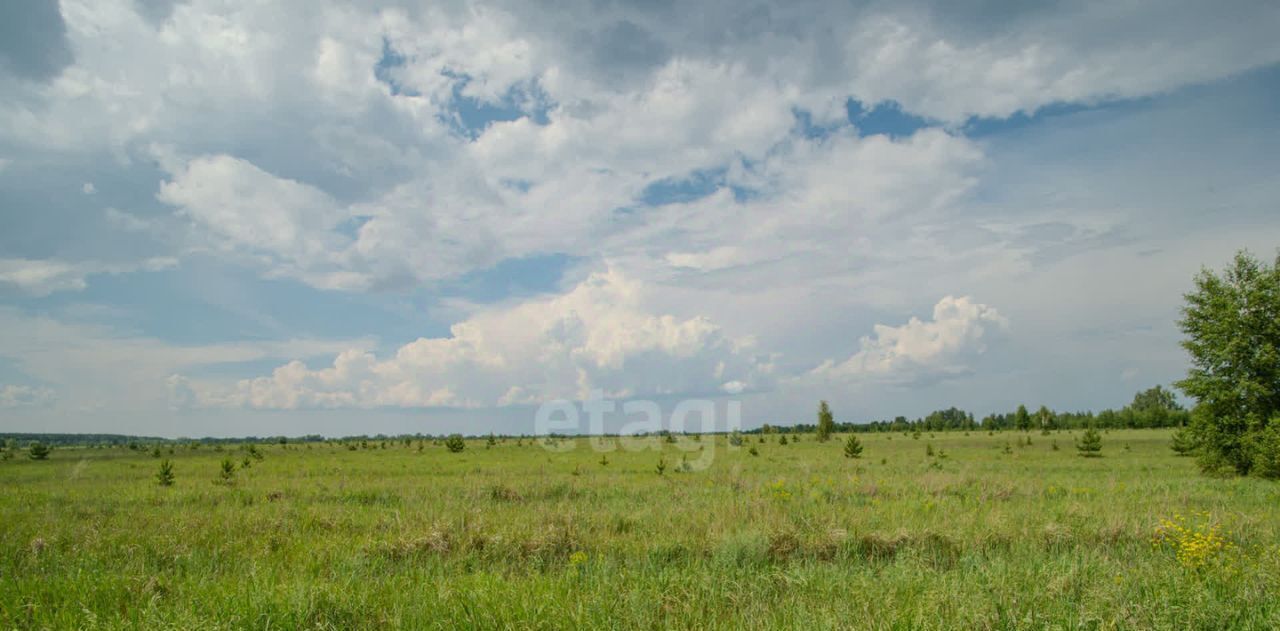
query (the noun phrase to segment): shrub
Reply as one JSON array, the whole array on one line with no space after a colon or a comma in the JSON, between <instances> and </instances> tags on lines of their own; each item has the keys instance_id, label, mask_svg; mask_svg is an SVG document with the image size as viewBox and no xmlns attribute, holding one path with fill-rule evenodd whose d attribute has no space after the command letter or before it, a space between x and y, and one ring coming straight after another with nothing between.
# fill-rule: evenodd
<instances>
[{"instance_id":1,"label":"shrub","mask_svg":"<svg viewBox=\"0 0 1280 631\"><path fill-rule=\"evenodd\" d=\"M735 431L729 437L728 441L731 446L740 447L743 443L743 439L741 434Z\"/></svg>"},{"instance_id":2,"label":"shrub","mask_svg":"<svg viewBox=\"0 0 1280 631\"><path fill-rule=\"evenodd\" d=\"M222 459L220 467L220 478L223 484L230 484L234 482L235 471L236 469L234 463L229 459Z\"/></svg>"},{"instance_id":3,"label":"shrub","mask_svg":"<svg viewBox=\"0 0 1280 631\"><path fill-rule=\"evenodd\" d=\"M855 434L850 434L846 440L844 446L844 454L846 458L856 459L860 457L864 448Z\"/></svg>"},{"instance_id":4,"label":"shrub","mask_svg":"<svg viewBox=\"0 0 1280 631\"><path fill-rule=\"evenodd\" d=\"M1188 456L1193 455L1197 447L1195 438L1191 433L1188 428L1183 427L1174 432L1172 438L1171 449L1179 456Z\"/></svg>"},{"instance_id":5,"label":"shrub","mask_svg":"<svg viewBox=\"0 0 1280 631\"><path fill-rule=\"evenodd\" d=\"M1080 455L1084 457L1098 457L1102 448L1101 437L1091 425L1084 432L1080 440L1076 442L1076 447Z\"/></svg>"},{"instance_id":6,"label":"shrub","mask_svg":"<svg viewBox=\"0 0 1280 631\"><path fill-rule=\"evenodd\" d=\"M172 486L175 480L174 469L172 463L169 459L163 459L160 463L159 469L156 476L157 482L160 486Z\"/></svg>"},{"instance_id":7,"label":"shrub","mask_svg":"<svg viewBox=\"0 0 1280 631\"><path fill-rule=\"evenodd\" d=\"M661 476L665 473L667 466L664 459L660 458L655 468L658 475Z\"/></svg>"},{"instance_id":8,"label":"shrub","mask_svg":"<svg viewBox=\"0 0 1280 631\"><path fill-rule=\"evenodd\" d=\"M1280 479L1280 417L1272 419L1269 425L1266 429L1256 432L1251 436L1250 449L1253 462L1253 472L1260 477L1271 479Z\"/></svg>"},{"instance_id":9,"label":"shrub","mask_svg":"<svg viewBox=\"0 0 1280 631\"><path fill-rule=\"evenodd\" d=\"M449 452L454 453L462 452L465 448L465 441L460 434L452 434L445 441L445 445Z\"/></svg>"},{"instance_id":10,"label":"shrub","mask_svg":"<svg viewBox=\"0 0 1280 631\"><path fill-rule=\"evenodd\" d=\"M39 442L33 442L29 448L29 458L33 460L47 460L53 448L44 444Z\"/></svg>"},{"instance_id":11,"label":"shrub","mask_svg":"<svg viewBox=\"0 0 1280 631\"><path fill-rule=\"evenodd\" d=\"M782 445L786 445L788 444L788 440L786 435L781 435L779 440L779 444Z\"/></svg>"},{"instance_id":12,"label":"shrub","mask_svg":"<svg viewBox=\"0 0 1280 631\"><path fill-rule=\"evenodd\" d=\"M758 456L759 454L758 449L753 445L748 449L748 453L752 456Z\"/></svg>"},{"instance_id":13,"label":"shrub","mask_svg":"<svg viewBox=\"0 0 1280 631\"><path fill-rule=\"evenodd\" d=\"M518 492L511 488L500 484L495 484L490 489L490 497L493 501L504 502L512 502L524 499Z\"/></svg>"}]
</instances>

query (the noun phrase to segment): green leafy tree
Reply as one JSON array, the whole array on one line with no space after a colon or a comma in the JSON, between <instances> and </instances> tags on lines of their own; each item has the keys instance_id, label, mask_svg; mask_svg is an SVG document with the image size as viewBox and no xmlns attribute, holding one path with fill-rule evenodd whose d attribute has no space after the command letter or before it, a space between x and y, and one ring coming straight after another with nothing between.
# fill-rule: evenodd
<instances>
[{"instance_id":1,"label":"green leafy tree","mask_svg":"<svg viewBox=\"0 0 1280 631\"><path fill-rule=\"evenodd\" d=\"M1076 443L1076 447L1080 455L1084 457L1099 457L1102 447L1101 435L1091 426L1084 431L1081 437Z\"/></svg>"},{"instance_id":2,"label":"green leafy tree","mask_svg":"<svg viewBox=\"0 0 1280 631\"><path fill-rule=\"evenodd\" d=\"M1020 431L1028 431L1031 426L1031 418L1025 405L1019 405L1014 416L1014 420L1015 428Z\"/></svg>"},{"instance_id":3,"label":"green leafy tree","mask_svg":"<svg viewBox=\"0 0 1280 631\"><path fill-rule=\"evenodd\" d=\"M1054 413L1045 406L1041 405L1035 416L1035 422L1041 429L1043 433L1048 434L1050 430L1055 429L1056 425L1056 417Z\"/></svg>"},{"instance_id":4,"label":"green leafy tree","mask_svg":"<svg viewBox=\"0 0 1280 631\"><path fill-rule=\"evenodd\" d=\"M445 441L446 448L452 453L457 453L462 452L465 448L465 441L460 434L452 434Z\"/></svg>"},{"instance_id":5,"label":"green leafy tree","mask_svg":"<svg viewBox=\"0 0 1280 631\"><path fill-rule=\"evenodd\" d=\"M1185 336L1182 344L1193 360L1187 377L1174 385L1199 402L1192 417L1191 430L1199 446L1200 465L1207 471L1226 469L1241 475L1252 473L1257 465L1280 459L1271 427L1280 422L1280 255L1269 267L1242 250L1220 275L1205 269L1195 278L1195 290L1185 295L1186 304L1179 324ZM1272 475L1269 467L1257 471L1261 475Z\"/></svg>"},{"instance_id":6,"label":"green leafy tree","mask_svg":"<svg viewBox=\"0 0 1280 631\"><path fill-rule=\"evenodd\" d=\"M1181 424L1185 421L1186 413L1182 406L1177 402L1175 393L1158 385L1147 390L1137 393L1127 409L1132 421L1132 425L1136 427L1164 427Z\"/></svg>"},{"instance_id":7,"label":"green leafy tree","mask_svg":"<svg viewBox=\"0 0 1280 631\"><path fill-rule=\"evenodd\" d=\"M161 486L169 487L174 484L175 478L174 469L172 463L169 459L163 459L160 463L158 471L156 475L157 483Z\"/></svg>"},{"instance_id":8,"label":"green leafy tree","mask_svg":"<svg viewBox=\"0 0 1280 631\"><path fill-rule=\"evenodd\" d=\"M817 415L817 440L820 442L825 442L829 440L834 429L835 424L833 415L827 402L823 399L820 403Z\"/></svg>"},{"instance_id":9,"label":"green leafy tree","mask_svg":"<svg viewBox=\"0 0 1280 631\"><path fill-rule=\"evenodd\" d=\"M855 434L850 434L845 442L843 451L846 458L856 459L861 457L863 450L863 446Z\"/></svg>"},{"instance_id":10,"label":"green leafy tree","mask_svg":"<svg viewBox=\"0 0 1280 631\"><path fill-rule=\"evenodd\" d=\"M29 446L28 453L30 460L47 460L53 448L40 442L34 442Z\"/></svg>"}]
</instances>

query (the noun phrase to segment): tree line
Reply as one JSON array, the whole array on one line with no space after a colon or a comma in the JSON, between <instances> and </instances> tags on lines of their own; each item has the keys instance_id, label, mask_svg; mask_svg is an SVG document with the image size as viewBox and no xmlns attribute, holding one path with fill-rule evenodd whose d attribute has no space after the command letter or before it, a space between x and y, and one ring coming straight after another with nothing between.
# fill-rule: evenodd
<instances>
[{"instance_id":1,"label":"tree line","mask_svg":"<svg viewBox=\"0 0 1280 631\"><path fill-rule=\"evenodd\" d=\"M1105 409L1098 413L1090 412L1054 411L1042 405L1033 413L1024 404L1010 412L989 414L978 420L972 412L955 407L934 411L925 416L914 419L898 416L891 420L879 420L866 423L832 422L830 431L841 433L865 432L962 431L1002 431L1006 430L1033 431L1065 429L1080 429L1091 427L1107 429L1184 427L1190 420L1190 412L1178 403L1173 392L1158 385L1136 394L1132 402L1120 409ZM767 425L743 433L819 433L821 421L817 423L799 423L788 425Z\"/></svg>"}]
</instances>

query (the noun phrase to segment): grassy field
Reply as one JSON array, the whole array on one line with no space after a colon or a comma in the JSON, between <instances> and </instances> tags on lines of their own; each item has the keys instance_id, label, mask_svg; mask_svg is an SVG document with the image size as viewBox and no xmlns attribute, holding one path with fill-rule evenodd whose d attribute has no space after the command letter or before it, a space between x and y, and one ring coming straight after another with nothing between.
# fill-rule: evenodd
<instances>
[{"instance_id":1,"label":"grassy field","mask_svg":"<svg viewBox=\"0 0 1280 631\"><path fill-rule=\"evenodd\" d=\"M1168 431L1107 432L1101 458L1078 458L1070 434L973 433L865 435L861 460L843 458L840 438L821 445L810 436L788 446L751 437L732 451L725 436L715 438L713 463L706 471L680 472L677 446L663 445L666 474L657 474L658 452L611 452L605 465L583 438L567 454L509 440L490 448L477 439L456 455L442 446L395 443L352 451L341 445L259 445L263 458L242 469L243 449L175 449L176 484L157 485L158 457L124 449L59 449L46 461L0 461L4 516L0 526L0 625L6 628L743 628L1280 628L1280 485L1256 479L1209 479L1169 450ZM229 456L238 464L234 485L219 484L219 464Z\"/></svg>"}]
</instances>

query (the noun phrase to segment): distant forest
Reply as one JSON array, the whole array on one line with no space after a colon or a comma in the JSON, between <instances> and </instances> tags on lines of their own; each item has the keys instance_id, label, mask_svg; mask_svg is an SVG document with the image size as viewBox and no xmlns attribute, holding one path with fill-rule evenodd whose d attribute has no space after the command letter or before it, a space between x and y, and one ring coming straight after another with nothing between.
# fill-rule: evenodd
<instances>
[{"instance_id":1,"label":"distant forest","mask_svg":"<svg viewBox=\"0 0 1280 631\"><path fill-rule=\"evenodd\" d=\"M990 414L979 420L970 412L954 407L935 411L923 417L912 420L904 416L867 423L836 422L833 430L840 433L867 432L1041 430L1074 429L1090 426L1109 429L1183 427L1189 422L1190 413L1178 404L1172 392L1160 386L1136 394L1132 402L1119 410L1106 409L1100 412L1057 412L1042 406L1033 413L1021 405L1014 411L1002 414ZM429 434L373 435L356 435L330 439L320 435L259 437L255 436L228 438L168 438L111 434L31 433L0 433L0 446L26 445L36 442L52 446L81 445L111 447L128 446L136 449L149 444L181 444L298 443L336 441L430 439L443 437ZM816 423L796 423L791 425L765 424L759 428L740 431L744 434L777 433L797 434L816 432ZM516 435L495 435L504 438Z\"/></svg>"},{"instance_id":2,"label":"distant forest","mask_svg":"<svg viewBox=\"0 0 1280 631\"><path fill-rule=\"evenodd\" d=\"M955 407L935 411L923 417L912 420L904 416L868 423L835 423L834 431L842 433L869 432L946 431L952 430L976 431L1076 429L1090 427L1109 429L1183 427L1189 422L1191 413L1178 404L1172 391L1159 386L1137 393L1130 404L1118 410L1105 409L1100 412L1058 412L1043 406L1031 413L1023 404L1010 413L990 414L979 420L970 412ZM816 423L800 423L787 426L765 426L742 433L811 433L816 431Z\"/></svg>"}]
</instances>

